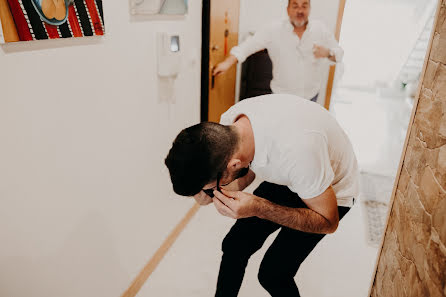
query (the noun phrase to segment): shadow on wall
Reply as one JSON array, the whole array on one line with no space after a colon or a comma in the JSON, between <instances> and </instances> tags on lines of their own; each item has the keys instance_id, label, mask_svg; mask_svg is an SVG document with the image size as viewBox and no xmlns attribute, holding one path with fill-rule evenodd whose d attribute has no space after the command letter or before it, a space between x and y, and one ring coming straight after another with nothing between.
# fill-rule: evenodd
<instances>
[{"instance_id":1,"label":"shadow on wall","mask_svg":"<svg viewBox=\"0 0 446 297\"><path fill-rule=\"evenodd\" d=\"M52 49L71 47L80 46L92 45L96 45L102 43L104 38L103 36L88 36L90 37L74 38L59 39L49 40L42 40L26 41L18 42L3 44L0 47L2 51L6 54L21 52L27 52L43 50Z\"/></svg>"}]
</instances>

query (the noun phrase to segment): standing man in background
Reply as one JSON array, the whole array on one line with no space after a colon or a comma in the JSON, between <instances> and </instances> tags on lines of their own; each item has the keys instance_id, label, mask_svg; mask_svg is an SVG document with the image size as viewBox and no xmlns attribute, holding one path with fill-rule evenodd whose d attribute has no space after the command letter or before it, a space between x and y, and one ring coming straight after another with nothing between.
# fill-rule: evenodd
<instances>
[{"instance_id":1,"label":"standing man in background","mask_svg":"<svg viewBox=\"0 0 446 297\"><path fill-rule=\"evenodd\" d=\"M309 20L309 16L311 7L310 0L289 0L287 8L289 19L274 23L258 32L251 38L231 49L231 55L222 62L218 64L214 70L213 75L217 75L226 71L234 64L238 62L242 63L249 56L263 49L267 49L273 66L273 78L271 82L271 90L275 93L293 94L313 101L317 100L321 83L323 64L325 58L331 63L341 63L344 52L332 34L321 21Z\"/></svg>"}]
</instances>

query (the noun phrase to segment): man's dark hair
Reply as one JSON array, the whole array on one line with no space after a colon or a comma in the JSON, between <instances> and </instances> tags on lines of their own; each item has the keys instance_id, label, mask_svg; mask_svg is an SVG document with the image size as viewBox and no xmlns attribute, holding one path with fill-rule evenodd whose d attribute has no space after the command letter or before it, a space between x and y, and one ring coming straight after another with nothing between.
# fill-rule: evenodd
<instances>
[{"instance_id":1,"label":"man's dark hair","mask_svg":"<svg viewBox=\"0 0 446 297\"><path fill-rule=\"evenodd\" d=\"M217 123L209 122L202 122L202 123L192 126L181 131L176 138L165 160L165 163L169 170L171 179L175 193L185 196L191 196L197 194L207 184L217 179L217 175L224 172L231 157L237 148L238 138L236 131L230 126L225 126Z\"/></svg>"}]
</instances>

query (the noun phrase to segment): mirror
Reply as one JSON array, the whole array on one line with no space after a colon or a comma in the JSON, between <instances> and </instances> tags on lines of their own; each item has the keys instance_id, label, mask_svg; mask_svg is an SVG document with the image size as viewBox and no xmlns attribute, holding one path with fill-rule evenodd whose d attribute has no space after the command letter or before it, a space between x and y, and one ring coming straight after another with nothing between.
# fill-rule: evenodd
<instances>
[{"instance_id":1,"label":"mirror","mask_svg":"<svg viewBox=\"0 0 446 297\"><path fill-rule=\"evenodd\" d=\"M239 30L239 42L242 42L254 35L257 30L262 29L265 25L279 20L288 19L287 9L288 0L281 0L279 1L263 1L260 3L255 3L251 1L240 1L240 7L241 13ZM259 86L259 79L265 84L270 83L272 76L266 76L265 71L272 72L272 66L267 52L261 52L256 55L252 55L240 66L238 75L240 76L238 92L235 97L241 99L252 97L254 95L260 95L259 88L263 88L266 93L269 89L265 86ZM314 20L322 22L331 34L336 38L339 9L343 10L344 1L316 1L311 2L310 21ZM324 105L326 98L326 90L330 65L326 59L314 59L318 64L318 77L320 77L320 83L317 101L319 104ZM335 82L337 82L342 74L343 65L341 62L337 67ZM340 23L343 18L339 18ZM263 76L258 74L263 72Z\"/></svg>"},{"instance_id":2,"label":"mirror","mask_svg":"<svg viewBox=\"0 0 446 297\"><path fill-rule=\"evenodd\" d=\"M331 91L333 83L337 83L342 73L343 65L341 57L335 68L330 66L333 62L325 58L313 57L312 48L317 45L322 46L328 51L329 43L336 43L339 34L342 18L338 17L344 6L344 1L312 1L309 19L314 21L316 30L324 30L329 34L310 37L312 41L302 41L298 47L298 41L291 40L300 52L296 54L299 60L290 60L298 70L293 79L300 81L314 77L311 87L303 87L298 83L294 84L284 79L274 79L273 72L280 73L279 64L273 67L268 46L262 51L249 55L251 48L239 51L239 60L237 66L227 69L226 73L214 75L202 73L202 85L209 83L209 87L202 95L202 105L207 109L201 112L208 115L204 120L217 121L222 113L234 103L234 96L238 100L273 92L285 92L297 95L301 91L306 93L301 95L307 99L313 99L322 105L328 104L331 94L326 95L326 90ZM238 44L246 44L250 40L256 39L255 33L264 29L274 23L289 21L287 9L288 0L272 1L232 1L217 4L211 1L211 5L207 10L211 16L208 26L203 24L204 36L209 34L211 39L206 49L208 43L203 40L203 59L209 59L203 65L203 69L214 69L223 61L232 55L231 49ZM334 50L338 55L342 56L342 49ZM302 73L307 66L311 73ZM283 49L276 48L275 51L283 53ZM287 54L294 55L288 49ZM300 68L299 63L306 64ZM276 53L275 58L281 56Z\"/></svg>"},{"instance_id":3,"label":"mirror","mask_svg":"<svg viewBox=\"0 0 446 297\"><path fill-rule=\"evenodd\" d=\"M186 14L188 9L188 0L130 0L131 14L136 15L176 15L180 16Z\"/></svg>"}]
</instances>

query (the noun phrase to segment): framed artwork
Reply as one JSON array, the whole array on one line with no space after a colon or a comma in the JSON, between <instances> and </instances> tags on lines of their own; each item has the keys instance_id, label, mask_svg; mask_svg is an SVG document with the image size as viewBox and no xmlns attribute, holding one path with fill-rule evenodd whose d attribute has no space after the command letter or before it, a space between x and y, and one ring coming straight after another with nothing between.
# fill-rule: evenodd
<instances>
[{"instance_id":1,"label":"framed artwork","mask_svg":"<svg viewBox=\"0 0 446 297\"><path fill-rule=\"evenodd\" d=\"M103 13L102 0L0 0L0 43L49 39L66 38L101 35L105 34Z\"/></svg>"},{"instance_id":2,"label":"framed artwork","mask_svg":"<svg viewBox=\"0 0 446 297\"><path fill-rule=\"evenodd\" d=\"M167 15L172 15L181 16L186 14L188 9L188 0L130 0L131 14L134 15L160 15L158 16Z\"/></svg>"}]
</instances>

